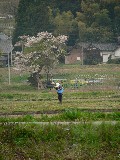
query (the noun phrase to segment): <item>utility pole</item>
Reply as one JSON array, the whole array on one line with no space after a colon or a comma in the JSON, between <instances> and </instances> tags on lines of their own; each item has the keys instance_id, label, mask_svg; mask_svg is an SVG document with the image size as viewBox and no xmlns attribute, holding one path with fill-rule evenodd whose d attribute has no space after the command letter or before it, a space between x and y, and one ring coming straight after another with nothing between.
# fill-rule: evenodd
<instances>
[{"instance_id":1,"label":"utility pole","mask_svg":"<svg viewBox=\"0 0 120 160\"><path fill-rule=\"evenodd\" d=\"M10 60L9 62L10 56L8 52L8 84L10 85L11 84L10 79L11 79L10 68Z\"/></svg>"},{"instance_id":2,"label":"utility pole","mask_svg":"<svg viewBox=\"0 0 120 160\"><path fill-rule=\"evenodd\" d=\"M9 81L9 86L11 83L11 74L10 65L12 66L12 52L13 48L12 43L12 36L11 29L13 29L13 26L12 28L10 24L9 30L10 28L10 42L11 40L10 49L10 53L8 53L8 75L9 79L8 77ZM10 64L10 60L11 58L11 64ZM10 56L11 56L11 57L10 57Z\"/></svg>"},{"instance_id":3,"label":"utility pole","mask_svg":"<svg viewBox=\"0 0 120 160\"><path fill-rule=\"evenodd\" d=\"M83 65L83 45L82 47L82 67Z\"/></svg>"},{"instance_id":4,"label":"utility pole","mask_svg":"<svg viewBox=\"0 0 120 160\"><path fill-rule=\"evenodd\" d=\"M11 49L11 54L10 52L11 58L10 57L11 60L11 67L13 63L12 58L12 52L13 48L12 41L12 36L11 29L14 27L9 27L10 29L10 33L11 43L11 47L10 45Z\"/></svg>"}]
</instances>

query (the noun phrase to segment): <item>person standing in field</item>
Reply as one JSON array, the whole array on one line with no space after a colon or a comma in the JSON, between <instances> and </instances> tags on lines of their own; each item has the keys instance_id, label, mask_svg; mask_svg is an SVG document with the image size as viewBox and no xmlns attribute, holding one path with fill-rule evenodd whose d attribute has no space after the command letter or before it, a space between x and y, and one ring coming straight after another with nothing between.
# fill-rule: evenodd
<instances>
[{"instance_id":1,"label":"person standing in field","mask_svg":"<svg viewBox=\"0 0 120 160\"><path fill-rule=\"evenodd\" d=\"M62 87L63 86L58 83L56 83L55 89L57 90L58 98L60 104L62 104L62 95L63 97L64 88Z\"/></svg>"},{"instance_id":2,"label":"person standing in field","mask_svg":"<svg viewBox=\"0 0 120 160\"><path fill-rule=\"evenodd\" d=\"M74 88L78 88L78 79L76 77L75 81Z\"/></svg>"}]
</instances>

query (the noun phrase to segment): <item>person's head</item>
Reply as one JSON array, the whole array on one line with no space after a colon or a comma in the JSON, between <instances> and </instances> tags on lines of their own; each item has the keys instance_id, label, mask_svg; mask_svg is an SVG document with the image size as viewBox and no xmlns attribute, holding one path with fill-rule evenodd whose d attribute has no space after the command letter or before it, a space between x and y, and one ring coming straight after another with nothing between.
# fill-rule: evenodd
<instances>
[{"instance_id":1,"label":"person's head","mask_svg":"<svg viewBox=\"0 0 120 160\"><path fill-rule=\"evenodd\" d=\"M58 88L59 89L60 89L61 91L62 87L60 84Z\"/></svg>"}]
</instances>

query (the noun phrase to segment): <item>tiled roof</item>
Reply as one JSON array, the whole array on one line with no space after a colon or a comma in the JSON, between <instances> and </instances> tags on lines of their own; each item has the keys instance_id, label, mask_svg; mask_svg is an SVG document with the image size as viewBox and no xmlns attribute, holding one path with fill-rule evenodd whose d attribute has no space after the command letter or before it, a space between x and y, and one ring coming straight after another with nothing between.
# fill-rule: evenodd
<instances>
[{"instance_id":1,"label":"tiled roof","mask_svg":"<svg viewBox=\"0 0 120 160\"><path fill-rule=\"evenodd\" d=\"M88 48L90 45L90 43L86 43L88 42L84 43L86 42L81 42L76 45L84 48Z\"/></svg>"},{"instance_id":2,"label":"tiled roof","mask_svg":"<svg viewBox=\"0 0 120 160\"><path fill-rule=\"evenodd\" d=\"M9 39L9 37L3 33L0 33L0 40L5 40Z\"/></svg>"},{"instance_id":3,"label":"tiled roof","mask_svg":"<svg viewBox=\"0 0 120 160\"><path fill-rule=\"evenodd\" d=\"M6 52L6 54L11 52L12 48L13 48L12 45L12 40L7 36L2 33L0 33L0 50L3 51L1 52L5 54Z\"/></svg>"},{"instance_id":4,"label":"tiled roof","mask_svg":"<svg viewBox=\"0 0 120 160\"><path fill-rule=\"evenodd\" d=\"M94 46L98 49L102 51L113 51L117 49L118 45L115 43L101 44L94 43L93 46Z\"/></svg>"},{"instance_id":5,"label":"tiled roof","mask_svg":"<svg viewBox=\"0 0 120 160\"><path fill-rule=\"evenodd\" d=\"M102 51L113 51L117 49L118 48L118 44L116 43L105 43L107 44L103 43L86 43L80 42L82 43L78 43L78 46L82 47L86 49L88 48L92 48L93 47Z\"/></svg>"}]
</instances>

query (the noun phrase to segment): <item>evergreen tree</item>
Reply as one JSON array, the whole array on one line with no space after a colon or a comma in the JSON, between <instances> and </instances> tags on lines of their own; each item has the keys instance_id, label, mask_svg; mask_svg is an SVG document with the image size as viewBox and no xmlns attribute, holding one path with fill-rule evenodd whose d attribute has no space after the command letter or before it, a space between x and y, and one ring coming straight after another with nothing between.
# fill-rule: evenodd
<instances>
[{"instance_id":1,"label":"evergreen tree","mask_svg":"<svg viewBox=\"0 0 120 160\"><path fill-rule=\"evenodd\" d=\"M78 22L79 30L79 35L80 41L101 42L107 42L111 41L113 37L113 33L111 27L111 20L108 13L109 13L107 9L102 9L100 8L100 4L96 3L90 3L90 1L84 2L84 0L81 4L81 6L82 12L78 13L76 18Z\"/></svg>"},{"instance_id":2,"label":"evergreen tree","mask_svg":"<svg viewBox=\"0 0 120 160\"><path fill-rule=\"evenodd\" d=\"M91 49L93 50L85 50L84 59L84 64L89 65L95 65L101 63L102 63L102 56L100 54L99 50L95 49L96 50Z\"/></svg>"},{"instance_id":3,"label":"evergreen tree","mask_svg":"<svg viewBox=\"0 0 120 160\"><path fill-rule=\"evenodd\" d=\"M46 5L46 1L42 0L41 1L35 0L20 0L20 2L18 8L18 13L16 19L16 28L14 33L13 42L13 43L17 41L18 40L17 38L22 35L31 35L29 36L35 35L39 32L44 31L49 31L49 16L48 9Z\"/></svg>"},{"instance_id":4,"label":"evergreen tree","mask_svg":"<svg viewBox=\"0 0 120 160\"><path fill-rule=\"evenodd\" d=\"M82 0L55 0L55 8L58 8L60 11L60 13L64 12L65 10L65 12L70 11L75 15L76 15L76 12L81 10L80 3L81 5Z\"/></svg>"},{"instance_id":5,"label":"evergreen tree","mask_svg":"<svg viewBox=\"0 0 120 160\"><path fill-rule=\"evenodd\" d=\"M60 33L69 35L68 45L74 45L79 36L79 41L102 42L112 42L116 40L120 33L120 1L118 0L50 0L20 0L20 2L18 8L18 12L16 18L16 25L13 37L13 43L15 43L20 35L37 35L35 34L42 31L46 31L54 33L61 34ZM70 14L67 13L71 13L72 17L70 20Z\"/></svg>"},{"instance_id":6,"label":"evergreen tree","mask_svg":"<svg viewBox=\"0 0 120 160\"><path fill-rule=\"evenodd\" d=\"M14 32L13 41L13 43L15 43L20 35L34 35L39 32L44 31L53 32L54 30L54 26L51 22L49 12L49 8L51 8L54 16L56 16L56 10L60 9L60 13L62 13L64 11L70 11L75 14L76 12L80 10L80 4L81 0L60 0L62 1L54 0L50 0L52 1L46 0L20 0L20 2L18 8L18 12L16 18L16 28Z\"/></svg>"},{"instance_id":7,"label":"evergreen tree","mask_svg":"<svg viewBox=\"0 0 120 160\"><path fill-rule=\"evenodd\" d=\"M113 34L114 34L113 41L116 40L117 37L120 36L120 1L118 0L103 0L101 4L100 2L100 7L103 8L107 9L109 12L108 11L109 17L110 18L112 23L112 28L111 26L112 30Z\"/></svg>"},{"instance_id":8,"label":"evergreen tree","mask_svg":"<svg viewBox=\"0 0 120 160\"><path fill-rule=\"evenodd\" d=\"M72 11L66 11L68 12L64 12L60 14L60 12L58 12L58 13L54 19L54 21L53 22L55 27L54 32L55 35L63 34L68 36L69 37L68 39L68 43L66 44L70 45L74 45L76 40L77 38L78 40L78 26L77 22L74 17L74 15L70 12Z\"/></svg>"}]
</instances>

